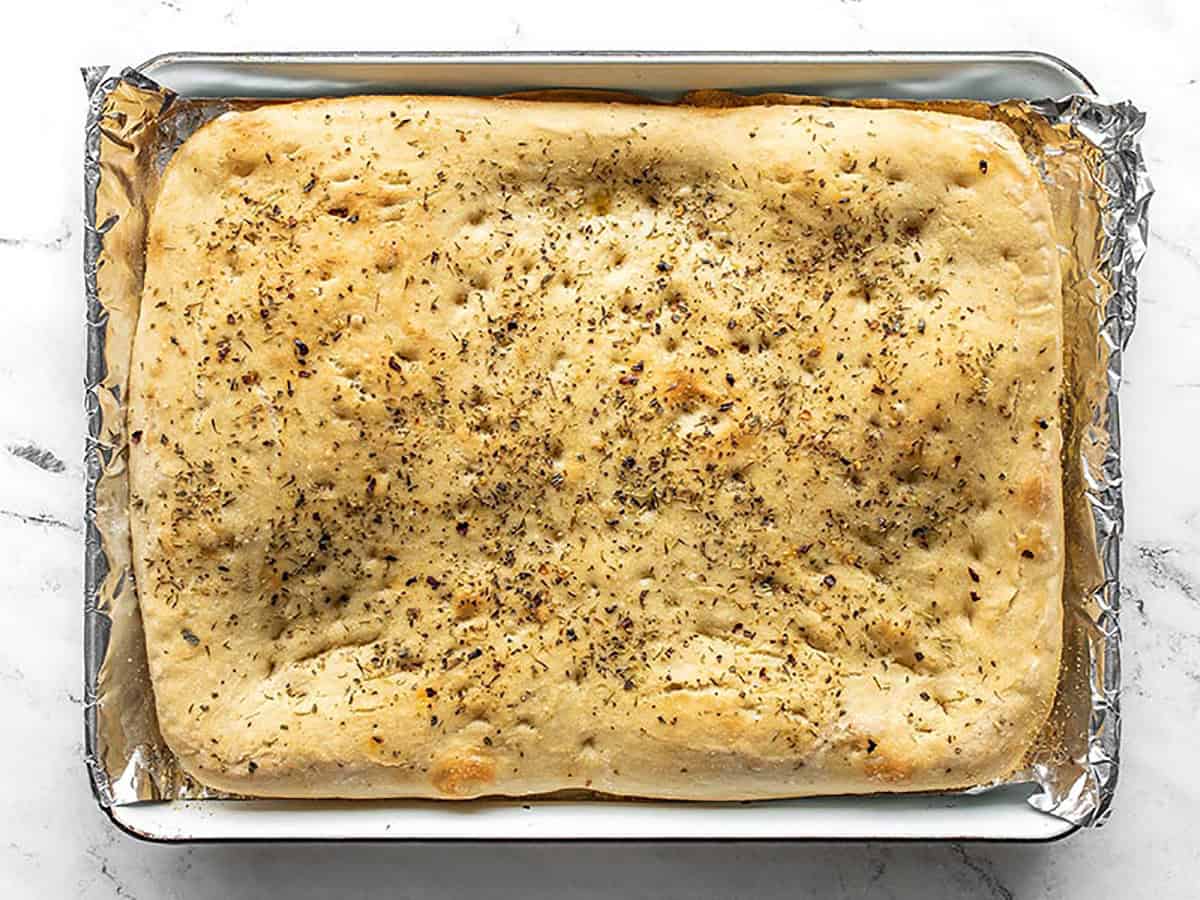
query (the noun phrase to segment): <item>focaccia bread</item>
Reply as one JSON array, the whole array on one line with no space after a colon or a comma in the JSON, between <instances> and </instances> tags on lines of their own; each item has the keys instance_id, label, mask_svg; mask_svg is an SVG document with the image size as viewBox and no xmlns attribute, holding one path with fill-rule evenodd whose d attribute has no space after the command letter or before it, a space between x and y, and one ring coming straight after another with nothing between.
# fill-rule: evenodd
<instances>
[{"instance_id":1,"label":"focaccia bread","mask_svg":"<svg viewBox=\"0 0 1200 900\"><path fill-rule=\"evenodd\" d=\"M223 115L188 139L171 160L151 217L129 406L132 539L161 734L189 774L219 789L260 796L459 798L575 790L701 800L960 788L1001 779L1021 764L1053 701L1061 645L1063 549L1059 399L1062 375L1060 276L1048 197L1011 131L996 123L925 111L778 105L733 108L384 96L271 105Z\"/></svg>"}]
</instances>

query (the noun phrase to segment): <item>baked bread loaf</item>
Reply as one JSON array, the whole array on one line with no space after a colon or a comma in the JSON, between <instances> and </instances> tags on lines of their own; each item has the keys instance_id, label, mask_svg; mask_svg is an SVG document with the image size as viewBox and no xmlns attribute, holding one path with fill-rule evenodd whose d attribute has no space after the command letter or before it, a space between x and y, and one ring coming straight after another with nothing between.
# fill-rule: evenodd
<instances>
[{"instance_id":1,"label":"baked bread loaf","mask_svg":"<svg viewBox=\"0 0 1200 900\"><path fill-rule=\"evenodd\" d=\"M186 141L170 162L152 213L129 408L132 540L161 734L189 774L215 788L258 796L460 798L580 789L639 797L708 800L959 788L999 780L1019 766L1052 705L1060 654L1063 556L1059 399L1062 376L1060 275L1048 197L1011 131L996 123L926 111L781 105L734 108L384 96L274 104L221 116Z\"/></svg>"}]
</instances>

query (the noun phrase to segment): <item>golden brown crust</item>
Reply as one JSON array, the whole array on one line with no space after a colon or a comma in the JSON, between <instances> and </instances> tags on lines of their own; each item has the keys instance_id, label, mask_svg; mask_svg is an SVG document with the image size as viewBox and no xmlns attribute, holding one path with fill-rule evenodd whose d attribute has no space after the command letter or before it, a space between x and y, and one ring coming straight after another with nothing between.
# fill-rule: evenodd
<instances>
[{"instance_id":1,"label":"golden brown crust","mask_svg":"<svg viewBox=\"0 0 1200 900\"><path fill-rule=\"evenodd\" d=\"M293 796L479 796L582 788L628 795L714 799L952 788L988 782L1017 767L1052 703L1061 640L1060 279L1047 195L1009 130L993 123L918 111L780 106L727 109L410 97L368 97L271 106L221 117L188 140L170 163L151 222L130 403L132 512L135 561L161 730L185 767L204 783L245 794Z\"/></svg>"}]
</instances>

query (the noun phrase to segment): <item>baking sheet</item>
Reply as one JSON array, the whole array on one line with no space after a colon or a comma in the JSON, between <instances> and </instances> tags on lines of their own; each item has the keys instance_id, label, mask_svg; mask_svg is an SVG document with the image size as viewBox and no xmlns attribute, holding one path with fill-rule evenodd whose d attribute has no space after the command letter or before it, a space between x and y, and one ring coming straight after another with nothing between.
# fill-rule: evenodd
<instances>
[{"instance_id":1,"label":"baking sheet","mask_svg":"<svg viewBox=\"0 0 1200 900\"><path fill-rule=\"evenodd\" d=\"M658 99L676 99L683 88L726 88L937 100L951 95L996 100L1015 92L1024 77L1035 87L1088 92L1090 87L1066 65L1045 57L895 55L818 58L802 55L527 55L484 54L471 56L161 57L142 68L190 94L182 98L138 73L85 72L88 88L86 277L88 293L88 540L86 630L88 760L100 804L117 809L148 802L170 810L208 809L207 819L264 808L264 801L221 803L179 771L158 735L129 560L122 402L141 280L141 251L147 207L159 171L178 142L229 105L222 99L412 90L492 93L559 86L639 90ZM683 805L722 815L726 834L745 810L791 810L768 836L838 835L832 816L801 823L828 803L855 816L882 802L892 810L1035 808L1058 817L1045 825L995 833L977 824L989 837L1046 836L1105 819L1115 785L1119 742L1119 628L1117 622L1117 549L1121 518L1116 396L1121 351L1132 327L1135 297L1134 272L1144 246L1145 204L1150 192L1136 143L1143 119L1129 104L1105 105L1080 95L1066 102L948 104L958 112L1002 118L1014 127L1040 165L1055 203L1057 228L1064 243L1064 295L1069 335L1066 461L1068 508L1067 629L1062 682L1052 724L1022 777L1038 788L1008 788L977 797L842 798L747 805ZM915 827L896 820L845 829L844 836L970 835L950 825ZM690 823L691 816L655 803L660 838L712 831L712 825ZM607 810L599 818L610 822L612 801L568 804ZM411 823L401 836L432 835ZM423 809L423 805L394 803L386 809ZM561 800L534 805L564 810ZM299 800L282 808L313 810ZM497 801L499 808L535 806Z\"/></svg>"}]
</instances>

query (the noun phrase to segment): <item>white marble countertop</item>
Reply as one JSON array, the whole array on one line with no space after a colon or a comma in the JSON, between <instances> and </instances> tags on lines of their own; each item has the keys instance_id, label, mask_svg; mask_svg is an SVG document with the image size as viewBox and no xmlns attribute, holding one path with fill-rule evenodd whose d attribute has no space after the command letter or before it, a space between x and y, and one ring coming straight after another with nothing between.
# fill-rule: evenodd
<instances>
[{"instance_id":1,"label":"white marble countertop","mask_svg":"<svg viewBox=\"0 0 1200 900\"><path fill-rule=\"evenodd\" d=\"M1188 0L1011 0L991 4L813 0L807 4L743 1L708 14L703 5L610 1L598 6L543 2L407 4L345 0L325 5L299 0L97 0L81 4L43 0L7 6L0 43L0 86L7 115L0 164L9 173L0 205L0 254L6 327L0 333L0 543L9 561L0 577L0 772L0 896L115 898L281 896L579 896L1062 897L1066 896L1189 897L1200 891L1200 781L1196 762L1200 699L1200 454L1190 443L1200 437L1200 196L1190 173L1200 159L1200 8ZM1108 98L1132 98L1150 114L1144 147L1159 192L1152 204L1152 242L1142 275L1140 322L1127 358L1123 403L1126 478L1124 763L1113 817L1107 826L1052 845L826 846L751 845L414 847L150 846L118 833L94 805L82 763L81 678L83 301L80 274L81 146L84 98L78 67L90 64L134 64L165 50L398 49L487 49L1039 49L1060 55L1085 72Z\"/></svg>"}]
</instances>

